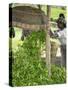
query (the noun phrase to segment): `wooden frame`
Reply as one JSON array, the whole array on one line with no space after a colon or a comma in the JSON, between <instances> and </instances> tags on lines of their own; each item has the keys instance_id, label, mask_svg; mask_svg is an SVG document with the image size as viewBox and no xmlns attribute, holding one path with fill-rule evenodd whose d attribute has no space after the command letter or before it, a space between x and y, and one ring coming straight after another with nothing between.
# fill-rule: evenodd
<instances>
[{"instance_id":1,"label":"wooden frame","mask_svg":"<svg viewBox=\"0 0 68 90\"><path fill-rule=\"evenodd\" d=\"M48 19L44 12L43 11L38 9L39 8L35 8L28 6L16 6L18 7L14 7L9 9L11 15L12 12L12 16L10 20L9 21L11 27L11 25L14 26L27 29L32 30L44 29L44 26L45 28L48 22ZM44 18L43 19L43 17L44 17Z\"/></svg>"}]
</instances>

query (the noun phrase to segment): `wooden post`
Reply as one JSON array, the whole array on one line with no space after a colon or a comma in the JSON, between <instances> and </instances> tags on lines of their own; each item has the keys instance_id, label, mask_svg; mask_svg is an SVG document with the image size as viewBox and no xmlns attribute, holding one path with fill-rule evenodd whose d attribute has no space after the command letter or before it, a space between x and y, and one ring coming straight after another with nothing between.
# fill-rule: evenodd
<instances>
[{"instance_id":1,"label":"wooden post","mask_svg":"<svg viewBox=\"0 0 68 90\"><path fill-rule=\"evenodd\" d=\"M50 28L50 18L51 8L48 4L47 6L47 10L48 22L46 33L46 64L48 71L49 78L51 75L51 56L50 49L51 51L50 38L49 32Z\"/></svg>"}]
</instances>

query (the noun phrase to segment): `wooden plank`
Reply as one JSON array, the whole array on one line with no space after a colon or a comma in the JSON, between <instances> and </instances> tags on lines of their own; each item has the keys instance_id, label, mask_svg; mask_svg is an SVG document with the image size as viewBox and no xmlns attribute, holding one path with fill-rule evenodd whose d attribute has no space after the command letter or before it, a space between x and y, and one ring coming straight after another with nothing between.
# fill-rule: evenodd
<instances>
[{"instance_id":1,"label":"wooden plank","mask_svg":"<svg viewBox=\"0 0 68 90\"><path fill-rule=\"evenodd\" d=\"M36 8L34 8L27 6L20 6L12 8L12 20L11 22L10 20L10 25L12 21L12 24L12 25L18 27L29 29L33 30L32 29L34 30L35 29L41 29L39 28L43 29L43 27L47 25L48 18L47 17L43 11ZM45 23L43 20L42 16L46 17L45 18ZM10 7L10 9L11 9L11 8ZM19 24L19 25L18 26L18 24Z\"/></svg>"},{"instance_id":2,"label":"wooden plank","mask_svg":"<svg viewBox=\"0 0 68 90\"><path fill-rule=\"evenodd\" d=\"M44 29L44 25L46 28L46 24L42 25L44 24L40 25L29 24L25 24L20 22L14 22L13 20L12 25L13 27L17 27L22 28L26 30L35 30L36 31L40 29Z\"/></svg>"}]
</instances>

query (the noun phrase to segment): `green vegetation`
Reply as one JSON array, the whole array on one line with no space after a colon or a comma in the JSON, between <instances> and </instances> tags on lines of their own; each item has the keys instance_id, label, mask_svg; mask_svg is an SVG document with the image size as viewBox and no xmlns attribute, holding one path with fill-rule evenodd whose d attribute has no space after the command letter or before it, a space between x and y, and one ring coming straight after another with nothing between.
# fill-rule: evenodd
<instances>
[{"instance_id":1,"label":"green vegetation","mask_svg":"<svg viewBox=\"0 0 68 90\"><path fill-rule=\"evenodd\" d=\"M65 70L64 68L61 68L57 66L52 66L52 75L50 79L48 76L48 71L46 67L46 64L42 59L40 55L40 50L43 43L44 45L45 39L45 35L44 31L40 31L36 32L32 32L32 34L25 39L22 44L23 45L18 46L18 50L15 52L14 57L15 55L14 60L12 66L13 66L12 69L13 70L12 75L12 85L15 86L26 86L31 85L29 86L34 85L39 85L54 84L65 83L66 79Z\"/></svg>"},{"instance_id":2,"label":"green vegetation","mask_svg":"<svg viewBox=\"0 0 68 90\"><path fill-rule=\"evenodd\" d=\"M62 7L55 6L51 6L51 18L53 19L57 19L60 13L63 13L66 17L66 8L64 9L62 9ZM43 12L44 10L46 15L47 13L47 9L44 5L42 8Z\"/></svg>"},{"instance_id":3,"label":"green vegetation","mask_svg":"<svg viewBox=\"0 0 68 90\"><path fill-rule=\"evenodd\" d=\"M51 18L56 19L57 19L60 13L63 13L66 17L66 11L61 8L62 7L52 7L51 10Z\"/></svg>"},{"instance_id":4,"label":"green vegetation","mask_svg":"<svg viewBox=\"0 0 68 90\"><path fill-rule=\"evenodd\" d=\"M16 28L14 28L15 32L15 38L12 38L12 48L14 52L17 48L19 44L20 45L22 43L21 38L22 30L19 28L14 27Z\"/></svg>"}]
</instances>

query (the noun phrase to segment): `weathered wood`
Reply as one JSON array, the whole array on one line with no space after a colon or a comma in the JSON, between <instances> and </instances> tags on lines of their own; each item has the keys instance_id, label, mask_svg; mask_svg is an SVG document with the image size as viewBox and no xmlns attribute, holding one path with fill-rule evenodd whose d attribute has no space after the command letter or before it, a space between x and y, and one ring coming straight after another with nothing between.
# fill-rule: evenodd
<instances>
[{"instance_id":1,"label":"weathered wood","mask_svg":"<svg viewBox=\"0 0 68 90\"><path fill-rule=\"evenodd\" d=\"M51 56L50 49L51 51L50 38L49 32L50 28L50 20L51 8L48 4L47 7L47 12L48 20L48 24L46 32L46 63L48 71L49 78L50 76L51 78Z\"/></svg>"},{"instance_id":2,"label":"weathered wood","mask_svg":"<svg viewBox=\"0 0 68 90\"><path fill-rule=\"evenodd\" d=\"M12 26L22 28L26 30L33 30L38 31L36 30L44 29L44 25L43 24L41 25L36 25L26 24L18 22L13 21L12 24ZM45 23L45 27L46 29L46 25Z\"/></svg>"},{"instance_id":3,"label":"weathered wood","mask_svg":"<svg viewBox=\"0 0 68 90\"><path fill-rule=\"evenodd\" d=\"M19 28L24 28L26 29L24 30L29 29L31 30L36 29L36 30L42 28L43 30L44 25L47 25L48 18L47 17L43 11L36 8L35 8L28 6L16 6L18 7L10 8L11 10L12 8L12 20L10 20L10 25L12 22L12 26L21 27ZM45 22L43 22L42 15L45 17Z\"/></svg>"}]
</instances>

